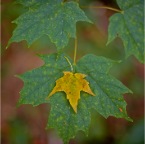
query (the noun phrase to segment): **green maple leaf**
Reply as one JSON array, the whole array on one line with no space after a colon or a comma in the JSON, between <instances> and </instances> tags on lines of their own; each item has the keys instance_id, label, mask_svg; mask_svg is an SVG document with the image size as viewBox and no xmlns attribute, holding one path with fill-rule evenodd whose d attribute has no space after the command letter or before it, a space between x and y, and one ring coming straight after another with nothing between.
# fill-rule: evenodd
<instances>
[{"instance_id":1,"label":"green maple leaf","mask_svg":"<svg viewBox=\"0 0 145 144\"><path fill-rule=\"evenodd\" d=\"M83 21L90 22L90 21L85 14L79 7L78 3L72 1L70 2L62 2L62 0L34 0L19 0L18 2L25 5L29 10L22 15L14 21L13 22L17 24L16 28L13 32L13 34L11 38L8 43L8 47L12 42L19 42L23 40L26 40L29 46L35 41L42 36L45 35L49 36L51 42L55 43L56 47L59 49L61 49L66 46L69 40L69 38L74 37L72 38L76 37L76 22L81 21Z\"/></svg>"},{"instance_id":2,"label":"green maple leaf","mask_svg":"<svg viewBox=\"0 0 145 144\"><path fill-rule=\"evenodd\" d=\"M116 38L117 34L123 41L125 48L126 53L126 57L127 57L133 54L134 55L135 55L138 60L143 63L145 54L144 51L144 21L144 15L143 11L144 11L143 5L143 0L125 0L127 1L121 0L117 0L117 2L119 6L123 12L121 13L114 14L110 19L110 22L108 31L109 35L107 44L109 43Z\"/></svg>"},{"instance_id":3,"label":"green maple leaf","mask_svg":"<svg viewBox=\"0 0 145 144\"><path fill-rule=\"evenodd\" d=\"M58 92L54 94L47 101L46 99L56 84L57 79L63 76L63 71L70 71L71 68L68 62L65 58L63 54L58 55L56 54L50 54L52 55L40 56L46 63L41 67L25 73L19 76L24 82L24 86L21 92L20 91L21 96L19 101L19 105L22 104L31 104L34 106L38 105L42 103L51 103L51 109L47 126L47 128L55 128L58 132L59 136L63 139L64 143L68 143L70 139L75 137L76 133L80 130L84 131L87 136L88 134L88 129L90 124L91 118L91 110L92 108L98 111L102 116L106 118L109 116L114 116L118 118L124 118L130 121L133 121L127 116L126 109L126 103L123 98L122 94L132 92L115 78L108 74L109 69L110 69L114 62L114 61L102 57L98 57L94 55L87 55L80 59L75 67L76 72L83 73L87 75L86 80L88 81L91 88L95 95L93 96L84 92L81 92L81 98L79 101L77 108L77 113L75 113L66 97L66 94L63 92Z\"/></svg>"}]
</instances>

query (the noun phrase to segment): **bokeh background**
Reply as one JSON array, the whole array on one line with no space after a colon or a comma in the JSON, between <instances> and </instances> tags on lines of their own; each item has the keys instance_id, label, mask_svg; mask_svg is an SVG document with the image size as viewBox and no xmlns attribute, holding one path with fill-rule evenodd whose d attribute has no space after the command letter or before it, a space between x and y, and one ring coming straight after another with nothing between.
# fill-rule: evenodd
<instances>
[{"instance_id":1,"label":"bokeh background","mask_svg":"<svg viewBox=\"0 0 145 144\"><path fill-rule=\"evenodd\" d=\"M124 97L127 103L127 110L128 114L135 122L129 122L123 119L119 119L112 117L105 119L95 111L92 114L92 119L89 132L89 137L86 137L82 131L78 132L76 138L70 141L70 144L144 144L144 70L144 65L138 62L138 61L133 55L126 59L123 44L120 38L118 38L107 46L106 47L107 37L107 33L109 18L114 12L106 9L92 9L91 6L100 6L104 5L116 8L118 8L115 0L80 0L80 5L89 7L84 10L87 15L96 25L81 22L77 23L78 46L77 59L78 59L84 55L90 53L107 57L116 60L123 60L120 64L116 65L111 69L110 73L124 83L129 88L133 91L133 94L125 94ZM11 44L8 49L5 48L11 35L16 25L11 23L14 19L27 10L17 3L16 5L14 0L1 0L1 10L2 14L1 21L1 29L2 33L1 46L1 59L2 63L1 70L1 79L2 83L1 90L1 113L1 140L2 144L62 144L62 141L54 130L45 130L50 108L49 104L42 104L36 107L29 105L24 105L17 107L17 102L20 96L19 92L23 86L23 82L14 76L43 65L43 61L38 58L36 54L51 53L55 52L56 50L55 46L50 41L47 36L44 36L38 40L28 49L25 41ZM69 45L64 49L68 55L73 58L74 39L70 39Z\"/></svg>"}]
</instances>

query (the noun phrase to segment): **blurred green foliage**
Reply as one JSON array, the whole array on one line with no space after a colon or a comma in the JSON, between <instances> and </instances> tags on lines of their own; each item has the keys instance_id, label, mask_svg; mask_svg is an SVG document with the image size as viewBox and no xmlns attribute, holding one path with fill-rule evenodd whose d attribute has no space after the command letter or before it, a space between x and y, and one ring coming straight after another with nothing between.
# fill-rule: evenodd
<instances>
[{"instance_id":1,"label":"blurred green foliage","mask_svg":"<svg viewBox=\"0 0 145 144\"><path fill-rule=\"evenodd\" d=\"M124 136L120 141L121 142L116 142L116 144L143 144L144 142L144 120L142 119L140 120L132 127L128 130Z\"/></svg>"}]
</instances>

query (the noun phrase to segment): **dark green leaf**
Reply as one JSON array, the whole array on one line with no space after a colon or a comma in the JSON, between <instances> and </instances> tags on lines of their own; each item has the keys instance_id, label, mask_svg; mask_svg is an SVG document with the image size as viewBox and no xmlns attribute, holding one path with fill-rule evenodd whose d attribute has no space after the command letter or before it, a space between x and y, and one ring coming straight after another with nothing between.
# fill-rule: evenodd
<instances>
[{"instance_id":1,"label":"dark green leaf","mask_svg":"<svg viewBox=\"0 0 145 144\"><path fill-rule=\"evenodd\" d=\"M144 19L143 0L126 0L128 1L121 0L117 0L119 6L122 10L124 12L115 14L110 18L109 30L108 31L109 35L107 44L108 43L109 43L116 38L117 35L122 39L124 44L126 53L126 57L127 57L133 54L134 55L135 55L138 60L143 63L145 54L144 51Z\"/></svg>"},{"instance_id":2,"label":"dark green leaf","mask_svg":"<svg viewBox=\"0 0 145 144\"><path fill-rule=\"evenodd\" d=\"M80 9L78 3L74 2L66 2L64 3L60 1L62 0L53 0L55 1L50 0L46 1L47 0L38 0L32 1L24 0L26 1L19 0L18 2L23 4L28 7L29 7L29 10L14 21L17 25L16 29L14 30L13 35L9 41L8 45L13 42L18 42L24 40L26 40L29 46L35 41L39 38L44 35L48 35L51 41L51 42L55 43L56 47L59 49L61 49L66 46L68 42L71 37L75 38L76 36L76 22L81 21L85 21L90 22L90 21L86 16L84 12Z\"/></svg>"},{"instance_id":3,"label":"dark green leaf","mask_svg":"<svg viewBox=\"0 0 145 144\"><path fill-rule=\"evenodd\" d=\"M127 88L120 82L110 75L108 73L109 69L110 69L114 62L111 60L102 57L98 57L93 55L88 55L84 57L79 61L75 67L76 72L82 73L87 75L86 79L89 83L92 90L96 95L95 97L84 92L81 92L81 98L79 101L77 109L77 115L74 111L70 105L68 100L66 99L66 95L62 92L58 92L50 97L48 101L46 99L54 87L56 83L55 81L59 78L63 76L63 71L71 71L71 67L66 59L63 55L52 54L48 56L42 56L42 58L46 63L41 67L28 72L27 72L19 77L24 81L24 87L21 92L21 97L18 104L31 104L35 106L43 103L47 103L47 102L51 104L51 109L47 126L49 128L55 128L62 139L63 139L64 143L68 143L69 140L75 136L78 130L83 130L87 136L88 134L88 130L90 123L91 113L91 109L97 110L100 114L106 118L109 116L114 116L118 118L124 118L131 121L131 119L127 116L126 109L126 103L123 98L122 94L132 92Z\"/></svg>"}]
</instances>

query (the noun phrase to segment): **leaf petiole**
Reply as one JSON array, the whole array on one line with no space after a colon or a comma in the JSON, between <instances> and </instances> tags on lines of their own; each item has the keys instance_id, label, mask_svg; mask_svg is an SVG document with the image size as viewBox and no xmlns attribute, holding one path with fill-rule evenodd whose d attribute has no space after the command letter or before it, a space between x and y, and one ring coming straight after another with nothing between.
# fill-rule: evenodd
<instances>
[{"instance_id":1,"label":"leaf petiole","mask_svg":"<svg viewBox=\"0 0 145 144\"><path fill-rule=\"evenodd\" d=\"M77 49L78 46L77 45L77 36L75 39L74 53L74 60L73 64L75 67L76 63L76 59ZM69 64L71 68L71 71L74 72L73 66L72 65L68 58L65 56L63 57L66 59Z\"/></svg>"},{"instance_id":2,"label":"leaf petiole","mask_svg":"<svg viewBox=\"0 0 145 144\"><path fill-rule=\"evenodd\" d=\"M76 60L77 48L78 47L77 44L77 38L76 36L75 40L74 53L74 61L73 65L76 65Z\"/></svg>"},{"instance_id":3,"label":"leaf petiole","mask_svg":"<svg viewBox=\"0 0 145 144\"><path fill-rule=\"evenodd\" d=\"M124 11L114 8L106 6L90 6L92 7L84 6L79 6L82 8L95 8L108 9L113 11L118 12L123 14L124 12Z\"/></svg>"},{"instance_id":4,"label":"leaf petiole","mask_svg":"<svg viewBox=\"0 0 145 144\"><path fill-rule=\"evenodd\" d=\"M70 66L72 73L74 71L73 68L73 67L70 61L69 60L66 56L63 57L66 59Z\"/></svg>"}]
</instances>

